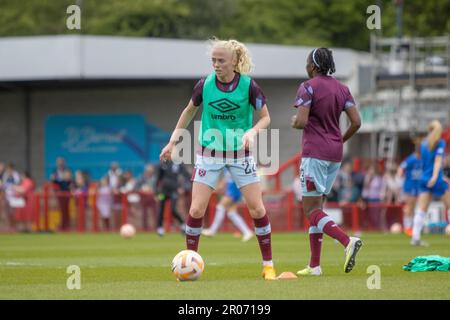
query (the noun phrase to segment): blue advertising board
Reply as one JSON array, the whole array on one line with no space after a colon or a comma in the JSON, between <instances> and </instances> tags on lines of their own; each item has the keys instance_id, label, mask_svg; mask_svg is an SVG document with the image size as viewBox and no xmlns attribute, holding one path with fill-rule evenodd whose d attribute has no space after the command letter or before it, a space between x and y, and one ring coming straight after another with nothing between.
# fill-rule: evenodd
<instances>
[{"instance_id":1,"label":"blue advertising board","mask_svg":"<svg viewBox=\"0 0 450 320\"><path fill-rule=\"evenodd\" d=\"M155 157L156 147L151 154L148 149L149 143L148 127L144 116L137 114L129 114L109 115L51 115L46 119L45 130L45 163L46 177L49 177L55 168L56 157L64 157L67 165L72 171L79 170L87 172L92 179L97 180L106 174L112 161L118 162L123 170L129 170L135 175L141 174L145 163ZM163 131L155 127L154 131L160 131L165 138Z\"/></svg>"}]
</instances>

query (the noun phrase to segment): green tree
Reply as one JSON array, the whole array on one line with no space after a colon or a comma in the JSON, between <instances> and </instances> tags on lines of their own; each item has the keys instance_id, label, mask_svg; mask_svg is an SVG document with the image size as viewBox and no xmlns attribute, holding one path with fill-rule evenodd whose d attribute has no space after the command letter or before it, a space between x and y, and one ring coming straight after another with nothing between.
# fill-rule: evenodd
<instances>
[{"instance_id":1,"label":"green tree","mask_svg":"<svg viewBox=\"0 0 450 320\"><path fill-rule=\"evenodd\" d=\"M87 34L199 39L206 39L214 35L223 38L234 38L248 42L294 45L329 46L368 50L371 31L366 28L366 21L368 17L366 10L369 5L380 4L382 11L382 30L378 32L385 36L396 36L396 10L394 0L228 0L65 0L0 0L0 36L11 36L57 34L75 34L79 31L66 29L66 9L70 4L82 3L82 33ZM450 0L404 0L403 21L403 34L411 36L432 36L450 34L450 21L447 16L450 11Z\"/></svg>"}]
</instances>

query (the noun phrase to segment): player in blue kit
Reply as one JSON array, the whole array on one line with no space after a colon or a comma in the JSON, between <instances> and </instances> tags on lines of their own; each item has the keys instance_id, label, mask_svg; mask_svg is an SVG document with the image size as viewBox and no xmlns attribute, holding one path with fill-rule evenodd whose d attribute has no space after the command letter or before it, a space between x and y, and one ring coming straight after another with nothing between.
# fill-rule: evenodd
<instances>
[{"instance_id":1,"label":"player in blue kit","mask_svg":"<svg viewBox=\"0 0 450 320\"><path fill-rule=\"evenodd\" d=\"M228 217L232 222L238 229L242 235L242 241L245 242L251 239L254 234L248 226L242 217L238 214L237 208L242 198L242 195L239 189L228 172L226 172L223 181L225 184L225 193L217 205L214 218L210 228L202 230L202 234L206 236L214 236L218 231L225 218L225 213L227 213Z\"/></svg>"},{"instance_id":2,"label":"player in blue kit","mask_svg":"<svg viewBox=\"0 0 450 320\"><path fill-rule=\"evenodd\" d=\"M403 225L404 231L408 236L412 236L412 232L413 218L419 192L420 181L422 176L422 167L420 155L420 150L422 139L425 137L421 134L418 134L412 139L415 146L415 151L404 160L400 165L397 174L399 177L404 176L403 191L405 198L405 203L403 211Z\"/></svg>"},{"instance_id":3,"label":"player in blue kit","mask_svg":"<svg viewBox=\"0 0 450 320\"><path fill-rule=\"evenodd\" d=\"M421 231L424 224L427 211L430 203L433 197L441 199L444 203L448 210L450 210L450 193L448 183L445 181L443 173L443 160L445 156L445 141L440 138L443 130L440 122L435 120L430 123L428 137L422 142L420 151L422 162L422 176L420 182L420 192L418 200L418 208L414 217L413 232L411 244L416 246L427 245L421 239Z\"/></svg>"}]
</instances>

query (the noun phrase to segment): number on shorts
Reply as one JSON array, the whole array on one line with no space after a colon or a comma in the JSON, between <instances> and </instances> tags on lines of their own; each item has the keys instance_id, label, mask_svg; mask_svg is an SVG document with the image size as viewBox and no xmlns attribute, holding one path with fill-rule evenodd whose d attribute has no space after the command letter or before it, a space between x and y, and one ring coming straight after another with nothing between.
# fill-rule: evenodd
<instances>
[{"instance_id":1,"label":"number on shorts","mask_svg":"<svg viewBox=\"0 0 450 320\"><path fill-rule=\"evenodd\" d=\"M244 171L245 169L245 174L251 174L256 172L256 164L252 162L251 164L248 160L245 160L244 163L245 168Z\"/></svg>"}]
</instances>

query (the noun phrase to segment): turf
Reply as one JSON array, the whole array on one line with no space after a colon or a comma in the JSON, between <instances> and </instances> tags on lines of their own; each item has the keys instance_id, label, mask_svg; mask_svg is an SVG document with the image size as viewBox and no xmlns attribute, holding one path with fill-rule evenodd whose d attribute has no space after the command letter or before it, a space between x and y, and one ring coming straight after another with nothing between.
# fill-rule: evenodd
<instances>
[{"instance_id":1,"label":"turf","mask_svg":"<svg viewBox=\"0 0 450 320\"><path fill-rule=\"evenodd\" d=\"M175 254L184 248L184 238L177 233L160 238L153 234L140 234L127 241L114 234L18 234L14 235L0 235L0 299L303 299L450 299L450 274L445 272L432 272L412 273L401 270L414 256L435 254L450 257L450 237L441 235L429 235L424 238L432 245L427 248L410 246L406 235L366 234L362 236L364 243L357 260L355 269L349 275L343 272L344 255L342 247L330 238L324 238L321 262L324 276L271 282L263 281L260 275L261 269L260 254L256 239L244 244L230 234L222 234L212 238L201 237L200 252L206 264L204 273L199 281L179 283L170 272L170 263ZM308 264L309 246L307 235L303 233L280 233L273 235L274 259L278 273L285 271L296 271ZM81 272L81 290L67 290L66 282L70 274L66 273L68 265L79 265ZM371 274L367 273L367 267L377 265L381 271L381 288L369 290L366 283Z\"/></svg>"}]
</instances>

